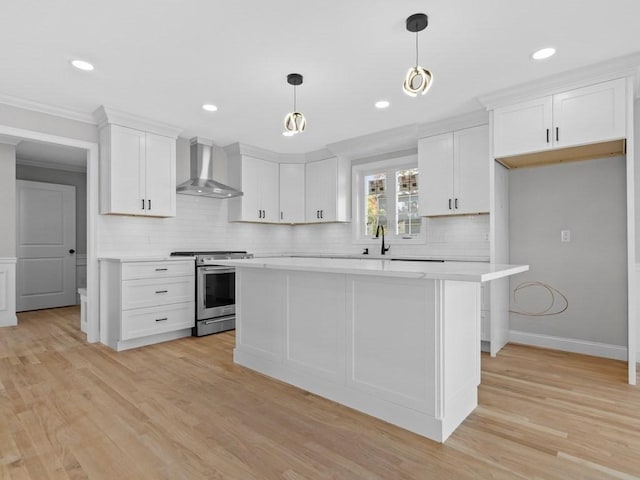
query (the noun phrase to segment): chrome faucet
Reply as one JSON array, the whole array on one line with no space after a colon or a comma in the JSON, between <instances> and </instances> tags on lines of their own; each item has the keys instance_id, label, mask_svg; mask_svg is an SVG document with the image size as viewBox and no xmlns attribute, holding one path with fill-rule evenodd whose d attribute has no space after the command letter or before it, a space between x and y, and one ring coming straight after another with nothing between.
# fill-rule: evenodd
<instances>
[{"instance_id":1,"label":"chrome faucet","mask_svg":"<svg viewBox=\"0 0 640 480\"><path fill-rule=\"evenodd\" d=\"M385 247L385 243L384 228L382 225L378 225L376 231L375 238L379 238L381 232L381 237L382 241L381 246L381 255L385 255L386 252L390 250L390 246Z\"/></svg>"}]
</instances>

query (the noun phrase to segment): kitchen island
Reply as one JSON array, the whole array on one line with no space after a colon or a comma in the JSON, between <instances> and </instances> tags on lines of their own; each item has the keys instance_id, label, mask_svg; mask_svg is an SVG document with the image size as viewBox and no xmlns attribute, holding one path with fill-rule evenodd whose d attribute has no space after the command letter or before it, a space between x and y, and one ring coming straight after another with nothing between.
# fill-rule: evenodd
<instances>
[{"instance_id":1,"label":"kitchen island","mask_svg":"<svg viewBox=\"0 0 640 480\"><path fill-rule=\"evenodd\" d=\"M220 261L220 264L236 266L236 290L237 326L234 362L384 420L439 442L444 442L477 405L477 387L480 382L480 283L505 277L529 270L527 265L499 265L475 262L412 262L377 260L278 257Z\"/></svg>"}]
</instances>

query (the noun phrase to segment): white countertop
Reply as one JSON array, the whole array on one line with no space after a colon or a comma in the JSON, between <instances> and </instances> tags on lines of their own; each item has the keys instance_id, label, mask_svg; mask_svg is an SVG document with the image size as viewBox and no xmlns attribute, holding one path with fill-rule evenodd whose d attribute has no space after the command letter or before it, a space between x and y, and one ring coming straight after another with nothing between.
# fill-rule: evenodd
<instances>
[{"instance_id":1,"label":"white countertop","mask_svg":"<svg viewBox=\"0 0 640 480\"><path fill-rule=\"evenodd\" d=\"M511 265L476 262L431 262L399 261L372 259L326 258L293 257L273 257L269 258L261 258L215 261L220 265L227 265L244 268L264 268L282 270L292 270L363 275L370 275L422 279L436 279L481 282L493 280L529 270L529 265Z\"/></svg>"},{"instance_id":2,"label":"white countertop","mask_svg":"<svg viewBox=\"0 0 640 480\"><path fill-rule=\"evenodd\" d=\"M196 257L190 256L124 256L120 257L101 257L97 260L102 261L107 261L124 263L135 262L155 262L178 261L183 261L185 260L194 261Z\"/></svg>"}]
</instances>

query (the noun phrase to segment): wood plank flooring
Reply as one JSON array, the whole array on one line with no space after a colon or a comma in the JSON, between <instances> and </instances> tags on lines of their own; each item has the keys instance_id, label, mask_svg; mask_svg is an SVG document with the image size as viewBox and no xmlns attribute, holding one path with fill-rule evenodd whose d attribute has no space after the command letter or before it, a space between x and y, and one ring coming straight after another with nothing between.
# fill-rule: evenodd
<instances>
[{"instance_id":1,"label":"wood plank flooring","mask_svg":"<svg viewBox=\"0 0 640 480\"><path fill-rule=\"evenodd\" d=\"M19 314L19 326L0 329L0 479L288 479L625 479L640 478L640 388L626 385L626 365L621 362L509 344L494 360L484 355L478 408L443 445L232 364L233 332L200 338L190 338L119 353L100 345L87 345L79 329L79 310L75 307Z\"/></svg>"}]
</instances>

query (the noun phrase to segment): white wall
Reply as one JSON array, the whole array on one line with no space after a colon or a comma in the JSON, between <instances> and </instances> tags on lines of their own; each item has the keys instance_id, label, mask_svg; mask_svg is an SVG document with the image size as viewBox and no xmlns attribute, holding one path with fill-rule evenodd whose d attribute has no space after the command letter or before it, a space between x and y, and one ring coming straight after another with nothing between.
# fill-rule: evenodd
<instances>
[{"instance_id":1,"label":"white wall","mask_svg":"<svg viewBox=\"0 0 640 480\"><path fill-rule=\"evenodd\" d=\"M625 157L610 158L511 170L509 174L510 218L510 262L530 264L530 271L511 279L511 291L522 282L537 281L546 283L563 293L568 299L568 309L558 315L544 316L510 315L511 329L515 331L626 347L627 341L626 167ZM550 295L542 288L534 287L520 292L517 305L512 304L511 308L534 312L544 310L549 304ZM571 242L561 242L561 229L571 231ZM558 312L565 302L556 294L557 304L549 312Z\"/></svg>"},{"instance_id":2,"label":"white wall","mask_svg":"<svg viewBox=\"0 0 640 480\"><path fill-rule=\"evenodd\" d=\"M10 127L34 131L96 143L98 142L98 134L96 126L92 123L88 123L58 116L6 105L0 103L0 125L10 126Z\"/></svg>"},{"instance_id":3,"label":"white wall","mask_svg":"<svg viewBox=\"0 0 640 480\"><path fill-rule=\"evenodd\" d=\"M15 313L16 232L15 213L16 209L15 154L15 146L0 143L0 327L16 325L17 321Z\"/></svg>"},{"instance_id":4,"label":"white wall","mask_svg":"<svg viewBox=\"0 0 640 480\"><path fill-rule=\"evenodd\" d=\"M15 222L16 202L15 198L16 194L16 171L15 146L0 143L0 257L15 257L16 253L16 241Z\"/></svg>"}]
</instances>

